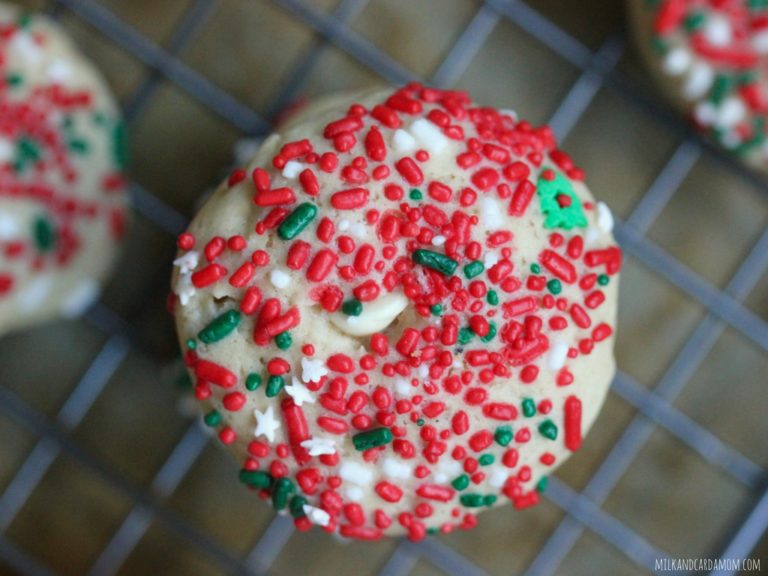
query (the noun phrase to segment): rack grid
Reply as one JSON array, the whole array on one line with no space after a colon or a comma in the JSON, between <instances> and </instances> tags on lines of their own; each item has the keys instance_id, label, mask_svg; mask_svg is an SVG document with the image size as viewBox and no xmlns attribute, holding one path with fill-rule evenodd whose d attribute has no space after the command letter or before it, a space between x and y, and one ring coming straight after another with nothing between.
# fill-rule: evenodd
<instances>
[{"instance_id":1,"label":"rack grid","mask_svg":"<svg viewBox=\"0 0 768 576\"><path fill-rule=\"evenodd\" d=\"M331 44L390 83L399 84L418 79L443 88L454 84L501 21L512 22L580 72L549 121L560 140L565 139L603 87L608 87L634 105L653 112L679 136L681 142L625 220L616 222L615 235L627 253L699 304L706 313L653 388L647 388L620 370L611 390L637 411L615 445L580 492L553 477L544 496L566 514L525 571L526 576L554 575L585 530L597 535L644 571L653 572L655 559L671 556L601 507L655 430L662 429L749 490L754 503L725 539L723 548L710 551L713 558L747 558L768 528L768 471L672 405L727 327L739 332L764 353L768 347L768 323L745 306L744 301L768 269L768 231L764 231L724 288L718 288L650 239L647 233L703 153L712 155L768 196L768 184L692 133L683 122L642 91L616 66L628 48L624 36L611 37L594 51L520 0L484 0L430 78L420 78L349 26L372 0L342 0L328 13L306 0L269 0L316 34L268 107L270 117L296 98L307 82L323 51ZM0 412L39 439L0 496L0 562L28 575L56 574L55 570L13 542L5 533L60 454L66 454L128 498L132 507L88 571L93 575L115 574L156 520L207 554L225 572L239 574L266 574L294 532L291 521L277 515L246 555L237 555L164 504L208 444L208 436L192 421L146 489L138 488L113 467L72 440L72 434L133 348L152 353L152 345L125 319L101 301L86 313L86 321L107 335L106 341L53 419L47 416L0 383ZM193 0L162 47L94 0L49 0L48 9L55 18L65 14L76 17L144 65L149 72L123 104L128 125L137 123L162 82L167 80L245 134L257 136L267 133L271 122L185 63L179 56L192 43L221 0ZM451 575L486 574L479 565L432 536L422 543L399 542L378 573L388 576L406 575L422 560ZM130 189L135 210L170 236L184 229L187 217L135 182Z\"/></svg>"}]
</instances>

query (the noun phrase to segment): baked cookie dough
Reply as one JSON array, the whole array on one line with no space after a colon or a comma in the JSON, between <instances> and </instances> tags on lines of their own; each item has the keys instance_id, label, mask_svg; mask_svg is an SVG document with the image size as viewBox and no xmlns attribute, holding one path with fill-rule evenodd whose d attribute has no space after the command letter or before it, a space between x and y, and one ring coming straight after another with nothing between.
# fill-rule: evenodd
<instances>
[{"instance_id":1,"label":"baked cookie dough","mask_svg":"<svg viewBox=\"0 0 768 576\"><path fill-rule=\"evenodd\" d=\"M614 372L613 339L621 252L611 236L612 216L605 204L596 203L583 182L583 173L556 145L551 131L518 120L513 112L477 106L465 94L409 85L401 89L364 92L322 100L301 111L265 141L248 168L233 171L178 239L180 250L172 283L178 332L206 421L240 460L240 480L270 501L276 510L291 514L300 530L315 524L346 537L369 539L405 533L414 541L431 532L474 527L478 511L509 501L520 509L536 504L549 474L576 450L597 415Z\"/></svg>"},{"instance_id":2,"label":"baked cookie dough","mask_svg":"<svg viewBox=\"0 0 768 576\"><path fill-rule=\"evenodd\" d=\"M117 106L99 73L82 57L59 26L44 16L27 14L0 3L0 334L60 316L71 317L80 314L98 295L101 282L113 263L117 243L123 234L126 204L122 171L124 156L123 129Z\"/></svg>"},{"instance_id":3,"label":"baked cookie dough","mask_svg":"<svg viewBox=\"0 0 768 576\"><path fill-rule=\"evenodd\" d=\"M766 140L768 109L768 2L749 0L629 0L630 21L641 55L660 85L677 107L686 113L701 131L749 165L763 172L768 172L768 144Z\"/></svg>"}]
</instances>

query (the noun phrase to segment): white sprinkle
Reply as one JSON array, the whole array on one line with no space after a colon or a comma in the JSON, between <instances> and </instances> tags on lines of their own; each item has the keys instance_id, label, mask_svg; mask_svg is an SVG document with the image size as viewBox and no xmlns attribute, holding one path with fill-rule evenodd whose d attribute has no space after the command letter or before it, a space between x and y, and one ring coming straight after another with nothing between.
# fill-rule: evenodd
<instances>
[{"instance_id":1,"label":"white sprinkle","mask_svg":"<svg viewBox=\"0 0 768 576\"><path fill-rule=\"evenodd\" d=\"M488 481L489 485L495 488L501 488L505 483L509 475L505 469L501 467L496 467L490 472Z\"/></svg>"},{"instance_id":2,"label":"white sprinkle","mask_svg":"<svg viewBox=\"0 0 768 576\"><path fill-rule=\"evenodd\" d=\"M64 60L60 59L55 59L48 67L46 71L48 78L54 82L65 84L73 77L73 70L70 64Z\"/></svg>"},{"instance_id":3,"label":"white sprinkle","mask_svg":"<svg viewBox=\"0 0 768 576\"><path fill-rule=\"evenodd\" d=\"M382 463L382 470L385 475L391 478L404 480L410 478L412 471L412 466L404 462L399 461L387 456Z\"/></svg>"},{"instance_id":4,"label":"white sprinkle","mask_svg":"<svg viewBox=\"0 0 768 576\"><path fill-rule=\"evenodd\" d=\"M18 51L20 57L29 63L36 64L42 59L42 51L36 43L31 35L27 33L14 34L10 45L14 50Z\"/></svg>"},{"instance_id":5,"label":"white sprinkle","mask_svg":"<svg viewBox=\"0 0 768 576\"><path fill-rule=\"evenodd\" d=\"M495 230L500 228L503 224L502 212L498 203L495 199L489 196L485 196L482 200L481 205L481 216L482 224L486 230Z\"/></svg>"},{"instance_id":6,"label":"white sprinkle","mask_svg":"<svg viewBox=\"0 0 768 576\"><path fill-rule=\"evenodd\" d=\"M346 486L345 489L345 494L348 500L355 501L353 502L358 502L363 499L365 493L364 493L363 489L357 486Z\"/></svg>"},{"instance_id":7,"label":"white sprinkle","mask_svg":"<svg viewBox=\"0 0 768 576\"><path fill-rule=\"evenodd\" d=\"M175 292L179 299L179 301L182 306L186 306L195 292L195 288L191 280L191 273L184 273L179 276L176 286Z\"/></svg>"},{"instance_id":8,"label":"white sprinkle","mask_svg":"<svg viewBox=\"0 0 768 576\"><path fill-rule=\"evenodd\" d=\"M415 139L411 134L404 130L399 129L395 131L393 138L393 147L396 152L401 153L406 153L416 149L417 143Z\"/></svg>"},{"instance_id":9,"label":"white sprinkle","mask_svg":"<svg viewBox=\"0 0 768 576\"><path fill-rule=\"evenodd\" d=\"M678 76L686 72L691 65L692 61L691 53L684 48L678 47L669 51L664 58L662 65L665 72L669 75L674 76Z\"/></svg>"},{"instance_id":10,"label":"white sprinkle","mask_svg":"<svg viewBox=\"0 0 768 576\"><path fill-rule=\"evenodd\" d=\"M358 316L347 316L346 319L346 324L351 327L355 327L355 326L360 324L360 317Z\"/></svg>"},{"instance_id":11,"label":"white sprinkle","mask_svg":"<svg viewBox=\"0 0 768 576\"><path fill-rule=\"evenodd\" d=\"M489 269L499 262L499 254L495 251L489 250L485 252L484 259L484 265L485 269Z\"/></svg>"},{"instance_id":12,"label":"white sprinkle","mask_svg":"<svg viewBox=\"0 0 768 576\"><path fill-rule=\"evenodd\" d=\"M8 240L13 238L19 234L19 227L17 221L8 213L0 212L0 240Z\"/></svg>"},{"instance_id":13,"label":"white sprinkle","mask_svg":"<svg viewBox=\"0 0 768 576\"><path fill-rule=\"evenodd\" d=\"M274 442L275 438L275 432L279 429L281 425L279 421L275 419L273 406L270 405L264 413L255 408L254 412L257 421L257 425L254 432L254 437L258 437L262 435L266 436L269 442Z\"/></svg>"},{"instance_id":14,"label":"white sprinkle","mask_svg":"<svg viewBox=\"0 0 768 576\"><path fill-rule=\"evenodd\" d=\"M434 236L431 242L433 246L441 246L445 243L447 239L445 236L441 235L437 235L435 236Z\"/></svg>"},{"instance_id":15,"label":"white sprinkle","mask_svg":"<svg viewBox=\"0 0 768 576\"><path fill-rule=\"evenodd\" d=\"M511 109L499 109L499 112L503 115L505 115L511 117L514 121L518 121L518 117L517 112Z\"/></svg>"},{"instance_id":16,"label":"white sprinkle","mask_svg":"<svg viewBox=\"0 0 768 576\"><path fill-rule=\"evenodd\" d=\"M585 234L585 246L590 247L598 240L601 235L600 231L596 227L590 226Z\"/></svg>"},{"instance_id":17,"label":"white sprinkle","mask_svg":"<svg viewBox=\"0 0 768 576\"><path fill-rule=\"evenodd\" d=\"M316 456L333 454L336 452L335 441L329 438L314 437L310 439L302 441L300 445L308 450L310 456Z\"/></svg>"},{"instance_id":18,"label":"white sprinkle","mask_svg":"<svg viewBox=\"0 0 768 576\"><path fill-rule=\"evenodd\" d=\"M274 269L270 274L270 281L275 288L281 289L286 288L290 283L290 276L284 271L280 269Z\"/></svg>"},{"instance_id":19,"label":"white sprinkle","mask_svg":"<svg viewBox=\"0 0 768 576\"><path fill-rule=\"evenodd\" d=\"M768 53L768 30L762 30L758 32L753 34L750 39L751 45L754 50L760 54L764 54Z\"/></svg>"},{"instance_id":20,"label":"white sprinkle","mask_svg":"<svg viewBox=\"0 0 768 576\"><path fill-rule=\"evenodd\" d=\"M727 149L731 149L735 148L741 144L743 140L735 131L729 131L724 132L721 137L720 141L723 146Z\"/></svg>"},{"instance_id":21,"label":"white sprinkle","mask_svg":"<svg viewBox=\"0 0 768 576\"><path fill-rule=\"evenodd\" d=\"M285 391L291 396L297 406L301 406L305 403L311 404L315 404L315 399L309 389L300 382L297 378L293 377L292 380L292 384L285 387Z\"/></svg>"},{"instance_id":22,"label":"white sprinkle","mask_svg":"<svg viewBox=\"0 0 768 576\"><path fill-rule=\"evenodd\" d=\"M356 223L351 225L350 229L350 233L355 237L360 239L366 237L368 233L368 228L361 223Z\"/></svg>"},{"instance_id":23,"label":"white sprinkle","mask_svg":"<svg viewBox=\"0 0 768 576\"><path fill-rule=\"evenodd\" d=\"M199 253L195 251L189 251L182 256L173 261L174 266L179 267L181 273L186 273L190 272L196 268L199 262Z\"/></svg>"},{"instance_id":24,"label":"white sprinkle","mask_svg":"<svg viewBox=\"0 0 768 576\"><path fill-rule=\"evenodd\" d=\"M411 133L426 150L432 154L440 154L448 144L448 140L439 128L431 122L422 118L414 121L410 128Z\"/></svg>"},{"instance_id":25,"label":"white sprinkle","mask_svg":"<svg viewBox=\"0 0 768 576\"><path fill-rule=\"evenodd\" d=\"M547 368L552 371L558 371L564 366L569 347L565 341L559 339L555 339L547 355Z\"/></svg>"},{"instance_id":26,"label":"white sprinkle","mask_svg":"<svg viewBox=\"0 0 768 576\"><path fill-rule=\"evenodd\" d=\"M418 373L419 377L423 379L426 378L429 374L429 369L425 364L421 364L418 369Z\"/></svg>"},{"instance_id":27,"label":"white sprinkle","mask_svg":"<svg viewBox=\"0 0 768 576\"><path fill-rule=\"evenodd\" d=\"M460 474L462 469L461 465L456 460L450 459L441 459L437 465L435 471L435 481L442 484L451 480Z\"/></svg>"},{"instance_id":28,"label":"white sprinkle","mask_svg":"<svg viewBox=\"0 0 768 576\"><path fill-rule=\"evenodd\" d=\"M0 138L0 163L8 162L13 158L14 148L13 143L8 139L4 138Z\"/></svg>"},{"instance_id":29,"label":"white sprinkle","mask_svg":"<svg viewBox=\"0 0 768 576\"><path fill-rule=\"evenodd\" d=\"M598 228L604 233L609 233L613 230L614 224L614 219L611 211L607 205L602 202L598 202L597 205L598 218L597 223Z\"/></svg>"},{"instance_id":30,"label":"white sprinkle","mask_svg":"<svg viewBox=\"0 0 768 576\"><path fill-rule=\"evenodd\" d=\"M684 83L683 92L684 97L689 100L695 100L703 96L710 89L715 77L715 72L711 66L701 61L697 61L692 66Z\"/></svg>"},{"instance_id":31,"label":"white sprinkle","mask_svg":"<svg viewBox=\"0 0 768 576\"><path fill-rule=\"evenodd\" d=\"M307 517L313 524L318 525L324 527L328 525L330 521L330 515L325 511L320 508L315 507L308 505L304 505L303 510Z\"/></svg>"},{"instance_id":32,"label":"white sprinkle","mask_svg":"<svg viewBox=\"0 0 768 576\"><path fill-rule=\"evenodd\" d=\"M349 229L351 224L349 220L343 219L339 221L338 226L337 225L338 230L343 232Z\"/></svg>"},{"instance_id":33,"label":"white sprinkle","mask_svg":"<svg viewBox=\"0 0 768 576\"><path fill-rule=\"evenodd\" d=\"M722 129L727 129L733 127L746 117L747 111L744 103L740 98L728 97L721 104L718 113L717 126Z\"/></svg>"},{"instance_id":34,"label":"white sprinkle","mask_svg":"<svg viewBox=\"0 0 768 576\"><path fill-rule=\"evenodd\" d=\"M731 43L733 34L732 33L732 29L728 21L724 18L713 14L708 19L703 29L703 33L707 40L714 46L725 46Z\"/></svg>"},{"instance_id":35,"label":"white sprinkle","mask_svg":"<svg viewBox=\"0 0 768 576\"><path fill-rule=\"evenodd\" d=\"M710 101L701 101L694 109L694 116L697 122L705 126L711 126L717 122L718 114L716 107Z\"/></svg>"},{"instance_id":36,"label":"white sprinkle","mask_svg":"<svg viewBox=\"0 0 768 576\"><path fill-rule=\"evenodd\" d=\"M352 483L364 486L371 482L373 479L373 472L368 466L352 461L344 461L340 468L339 474L342 479Z\"/></svg>"},{"instance_id":37,"label":"white sprinkle","mask_svg":"<svg viewBox=\"0 0 768 576\"><path fill-rule=\"evenodd\" d=\"M410 382L402 378L397 378L395 381L395 388L397 393L402 396L410 397L413 392L413 388L410 383Z\"/></svg>"},{"instance_id":38,"label":"white sprinkle","mask_svg":"<svg viewBox=\"0 0 768 576\"><path fill-rule=\"evenodd\" d=\"M290 179L295 179L303 170L305 166L301 163L293 160L289 160L285 165L283 169L282 174L285 178Z\"/></svg>"},{"instance_id":39,"label":"white sprinkle","mask_svg":"<svg viewBox=\"0 0 768 576\"><path fill-rule=\"evenodd\" d=\"M86 279L78 285L67 295L62 304L61 310L62 314L65 318L74 318L80 316L98 297L100 293L100 285L94 280L90 279Z\"/></svg>"},{"instance_id":40,"label":"white sprinkle","mask_svg":"<svg viewBox=\"0 0 768 576\"><path fill-rule=\"evenodd\" d=\"M47 299L51 291L51 279L47 276L41 276L33 280L27 288L19 293L19 307L24 311L32 311L38 309L41 304Z\"/></svg>"},{"instance_id":41,"label":"white sprinkle","mask_svg":"<svg viewBox=\"0 0 768 576\"><path fill-rule=\"evenodd\" d=\"M301 362L302 372L302 376L301 378L304 383L315 382L315 383L320 382L322 377L328 374L328 371L323 361L319 359L313 359L306 357L302 357Z\"/></svg>"}]
</instances>

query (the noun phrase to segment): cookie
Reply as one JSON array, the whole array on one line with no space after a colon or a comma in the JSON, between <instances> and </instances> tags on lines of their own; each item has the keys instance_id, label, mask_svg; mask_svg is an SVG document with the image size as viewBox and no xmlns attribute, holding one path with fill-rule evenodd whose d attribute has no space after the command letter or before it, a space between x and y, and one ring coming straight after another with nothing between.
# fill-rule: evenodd
<instances>
[{"instance_id":1,"label":"cookie","mask_svg":"<svg viewBox=\"0 0 768 576\"><path fill-rule=\"evenodd\" d=\"M768 112L768 74L764 68L768 57L768 3L748 0L629 0L630 23L641 55L657 81L676 107L685 112L699 130L752 167L763 172L768 172L768 143L766 139Z\"/></svg>"},{"instance_id":2,"label":"cookie","mask_svg":"<svg viewBox=\"0 0 768 576\"><path fill-rule=\"evenodd\" d=\"M402 534L419 541L427 533L475 526L477 512L508 501L520 509L536 504L549 474L578 448L597 415L614 372L613 341L621 252L611 236L612 216L605 204L595 202L571 158L557 148L552 132L518 120L513 112L477 106L466 94L410 85L398 90L377 90L323 99L303 109L266 140L247 168L233 171L178 239L179 251L172 282L177 330L205 419L240 462L239 479L282 512L291 514L300 530L315 524L346 537L366 539Z\"/></svg>"},{"instance_id":3,"label":"cookie","mask_svg":"<svg viewBox=\"0 0 768 576\"><path fill-rule=\"evenodd\" d=\"M114 262L116 248L124 230L127 195L122 172L125 154L124 131L116 104L100 74L83 58L60 27L46 17L24 13L0 3L0 333L59 317L75 317L97 297L102 281Z\"/></svg>"}]
</instances>

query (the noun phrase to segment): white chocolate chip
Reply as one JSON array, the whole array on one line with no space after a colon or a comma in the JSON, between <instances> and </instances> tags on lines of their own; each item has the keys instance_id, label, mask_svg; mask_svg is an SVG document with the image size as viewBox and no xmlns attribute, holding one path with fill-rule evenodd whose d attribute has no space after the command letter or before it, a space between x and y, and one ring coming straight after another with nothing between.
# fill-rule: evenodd
<instances>
[{"instance_id":1,"label":"white chocolate chip","mask_svg":"<svg viewBox=\"0 0 768 576\"><path fill-rule=\"evenodd\" d=\"M333 323L342 331L353 336L362 336L372 334L380 331L387 327L408 305L408 300L401 292L393 292L379 297L375 301L364 303L362 312L354 323L348 322L349 316L341 312L335 312L330 317Z\"/></svg>"}]
</instances>

